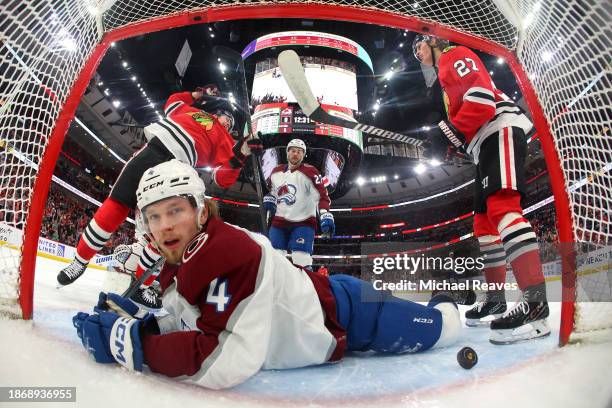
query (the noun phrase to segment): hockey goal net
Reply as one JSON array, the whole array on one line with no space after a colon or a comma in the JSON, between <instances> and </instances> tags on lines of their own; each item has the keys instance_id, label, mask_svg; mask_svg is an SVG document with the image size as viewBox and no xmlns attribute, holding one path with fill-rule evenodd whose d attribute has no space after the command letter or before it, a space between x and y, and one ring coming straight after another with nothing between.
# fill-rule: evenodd
<instances>
[{"instance_id":1,"label":"hockey goal net","mask_svg":"<svg viewBox=\"0 0 612 408\"><path fill-rule=\"evenodd\" d=\"M0 57L0 181L0 296L3 310L27 319L32 317L34 270L41 222L51 177L66 131L87 85L111 42L157 30L223 20L261 18L319 18L378 24L412 31L432 33L503 58L509 64L529 105L545 154L554 193L558 222L558 235L561 243L594 242L604 249L612 237L610 217L612 206L610 111L610 3L604 0L554 0L498 1L494 0L382 1L236 1L155 0L146 2L121 0L67 0L60 2L10 0L0 10L1 40ZM612 326L610 303L576 302L576 294L580 295L580 275L569 261L564 269L564 296L561 342L565 343L573 332L587 331ZM593 284L609 302L610 272L608 267Z\"/></svg>"}]
</instances>

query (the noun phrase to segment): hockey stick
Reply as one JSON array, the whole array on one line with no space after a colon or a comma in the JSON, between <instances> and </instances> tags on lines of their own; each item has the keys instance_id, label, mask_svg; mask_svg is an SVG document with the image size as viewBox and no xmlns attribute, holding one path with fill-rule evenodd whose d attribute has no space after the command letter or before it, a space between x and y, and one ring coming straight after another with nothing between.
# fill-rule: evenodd
<instances>
[{"instance_id":1,"label":"hockey stick","mask_svg":"<svg viewBox=\"0 0 612 408\"><path fill-rule=\"evenodd\" d=\"M378 137L408 144L419 147L423 145L423 141L406 135L382 129L372 126L334 116L326 112L321 106L314 95L309 85L302 65L296 52L292 50L285 50L278 55L278 65L291 91L305 114L314 121L331 125L335 125L364 132Z\"/></svg>"},{"instance_id":2,"label":"hockey stick","mask_svg":"<svg viewBox=\"0 0 612 408\"><path fill-rule=\"evenodd\" d=\"M244 62L240 53L224 46L215 46L213 49L213 54L219 57L233 62L237 65L238 73L241 77L240 85L242 101L240 108L246 117L247 134L252 136L252 127L251 116L249 106L249 99L247 89L246 75L244 66ZM263 205L263 192L260 179L261 169L259 158L256 154L251 154L252 160L256 191L258 196L259 210L263 234L268 236L268 226L266 214Z\"/></svg>"},{"instance_id":3,"label":"hockey stick","mask_svg":"<svg viewBox=\"0 0 612 408\"><path fill-rule=\"evenodd\" d=\"M144 128L147 126L145 125L137 124L133 124L116 121L114 122L108 123L112 126L115 126L133 128Z\"/></svg>"},{"instance_id":4,"label":"hockey stick","mask_svg":"<svg viewBox=\"0 0 612 408\"><path fill-rule=\"evenodd\" d=\"M148 269L137 279L135 279L121 296L125 298L131 298L138 289L153 273L157 268L161 266L165 259L164 257L160 257L152 267Z\"/></svg>"}]
</instances>

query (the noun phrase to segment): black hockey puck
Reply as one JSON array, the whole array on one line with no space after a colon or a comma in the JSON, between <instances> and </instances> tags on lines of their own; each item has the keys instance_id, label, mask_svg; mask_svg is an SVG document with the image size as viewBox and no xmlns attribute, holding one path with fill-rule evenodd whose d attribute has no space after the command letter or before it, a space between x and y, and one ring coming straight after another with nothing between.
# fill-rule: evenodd
<instances>
[{"instance_id":1,"label":"black hockey puck","mask_svg":"<svg viewBox=\"0 0 612 408\"><path fill-rule=\"evenodd\" d=\"M476 365L478 361L478 356L474 349L468 347L464 347L457 353L457 360L460 366L465 369L470 369Z\"/></svg>"}]
</instances>

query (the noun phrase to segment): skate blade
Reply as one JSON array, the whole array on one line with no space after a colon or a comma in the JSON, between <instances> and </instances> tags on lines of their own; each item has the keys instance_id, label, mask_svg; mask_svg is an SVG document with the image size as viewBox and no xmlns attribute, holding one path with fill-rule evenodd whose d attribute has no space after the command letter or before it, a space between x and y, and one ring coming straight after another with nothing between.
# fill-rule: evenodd
<instances>
[{"instance_id":1,"label":"skate blade","mask_svg":"<svg viewBox=\"0 0 612 408\"><path fill-rule=\"evenodd\" d=\"M489 340L492 344L499 345L507 345L530 340L543 338L549 336L551 332L547 324L546 319L542 319L519 327L514 329L494 330L491 331L491 335Z\"/></svg>"},{"instance_id":2,"label":"skate blade","mask_svg":"<svg viewBox=\"0 0 612 408\"><path fill-rule=\"evenodd\" d=\"M485 321L477 319L467 319L466 322L466 326L469 327L486 327L490 326L491 321Z\"/></svg>"},{"instance_id":3,"label":"skate blade","mask_svg":"<svg viewBox=\"0 0 612 408\"><path fill-rule=\"evenodd\" d=\"M489 327L491 322L496 319L503 315L500 313L501 314L496 314L490 315L480 319L466 319L466 326L471 327ZM491 319L489 320L482 320L484 319Z\"/></svg>"}]
</instances>

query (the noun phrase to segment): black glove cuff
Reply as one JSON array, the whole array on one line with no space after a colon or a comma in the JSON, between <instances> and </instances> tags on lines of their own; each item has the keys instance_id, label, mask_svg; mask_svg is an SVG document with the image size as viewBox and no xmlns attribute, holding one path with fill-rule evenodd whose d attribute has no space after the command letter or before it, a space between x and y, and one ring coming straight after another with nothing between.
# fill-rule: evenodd
<instances>
[{"instance_id":1,"label":"black glove cuff","mask_svg":"<svg viewBox=\"0 0 612 408\"><path fill-rule=\"evenodd\" d=\"M444 135L448 140L451 144L458 148L462 147L466 140L464 135L460 132L449 122L444 120L440 121L438 125L442 131Z\"/></svg>"},{"instance_id":2,"label":"black glove cuff","mask_svg":"<svg viewBox=\"0 0 612 408\"><path fill-rule=\"evenodd\" d=\"M233 156L229 161L230 166L232 169L236 169L241 168L244 166L244 161L242 161L238 158L235 156Z\"/></svg>"},{"instance_id":3,"label":"black glove cuff","mask_svg":"<svg viewBox=\"0 0 612 408\"><path fill-rule=\"evenodd\" d=\"M152 317L148 317L150 318L146 318L140 326L139 330L139 334L142 338L143 335L157 335L161 334L161 332L156 318Z\"/></svg>"}]
</instances>

